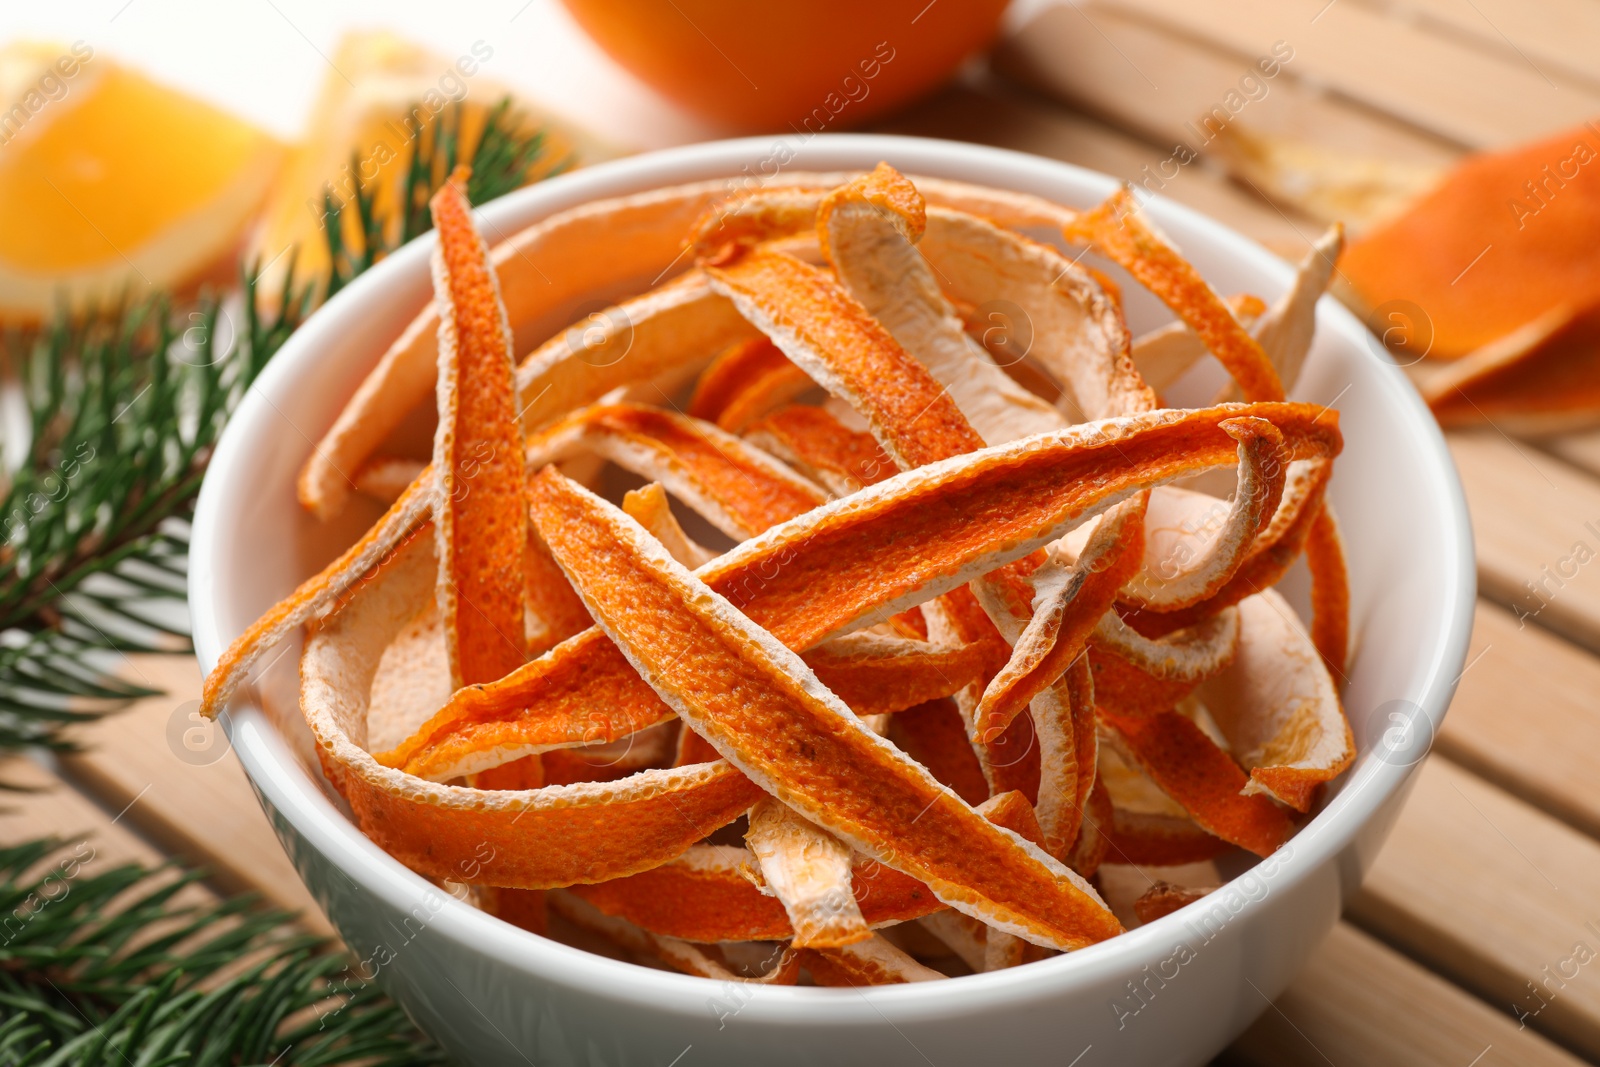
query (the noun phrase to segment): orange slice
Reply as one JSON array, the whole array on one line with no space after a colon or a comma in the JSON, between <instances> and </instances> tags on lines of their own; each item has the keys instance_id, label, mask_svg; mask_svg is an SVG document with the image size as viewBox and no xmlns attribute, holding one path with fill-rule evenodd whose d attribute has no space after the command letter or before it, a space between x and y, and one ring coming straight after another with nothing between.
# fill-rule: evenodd
<instances>
[{"instance_id":1,"label":"orange slice","mask_svg":"<svg viewBox=\"0 0 1600 1067\"><path fill-rule=\"evenodd\" d=\"M92 299L104 304L165 291L190 289L209 276L233 277L235 256L282 162L283 147L261 129L115 62L80 40L72 45L16 41L0 50L0 109L5 150L0 155L0 318L15 325L48 319L64 302L77 309Z\"/></svg>"},{"instance_id":2,"label":"orange slice","mask_svg":"<svg viewBox=\"0 0 1600 1067\"><path fill-rule=\"evenodd\" d=\"M434 516L440 566L437 593L454 688L499 679L526 661L524 556L528 539L524 485L526 480L514 393L511 332L485 244L473 225L465 195L466 170L461 167L430 201L439 241L433 259L435 302L441 309L438 352L440 425L435 441L433 466L439 477L439 504Z\"/></svg>"},{"instance_id":3,"label":"orange slice","mask_svg":"<svg viewBox=\"0 0 1600 1067\"><path fill-rule=\"evenodd\" d=\"M797 948L836 948L867 940L873 936L852 892L851 850L836 838L771 797L764 797L751 808L745 845L755 857L767 886L783 905L794 931L792 944Z\"/></svg>"},{"instance_id":4,"label":"orange slice","mask_svg":"<svg viewBox=\"0 0 1600 1067\"><path fill-rule=\"evenodd\" d=\"M837 698L820 686L799 658L663 553L621 512L547 468L532 484L534 521L600 624L679 716L762 788L857 849L927 883L943 902L1024 938L1064 949L1084 946L1119 932L1120 926L1084 881L1020 837L993 826L862 723ZM652 620L673 619L670 632Z\"/></svg>"},{"instance_id":5,"label":"orange slice","mask_svg":"<svg viewBox=\"0 0 1600 1067\"><path fill-rule=\"evenodd\" d=\"M1204 683L1196 692L1251 777L1245 793L1264 793L1304 813L1309 809L1316 787L1341 773L1354 758L1354 744L1333 680L1313 644L1281 595L1268 589L1239 603L1239 650L1229 667Z\"/></svg>"}]
</instances>

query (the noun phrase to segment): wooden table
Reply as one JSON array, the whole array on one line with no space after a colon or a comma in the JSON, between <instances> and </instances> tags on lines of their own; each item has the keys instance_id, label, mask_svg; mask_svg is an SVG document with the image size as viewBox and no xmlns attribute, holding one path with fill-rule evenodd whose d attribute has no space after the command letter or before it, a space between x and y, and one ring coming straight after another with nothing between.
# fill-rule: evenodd
<instances>
[{"instance_id":1,"label":"wooden table","mask_svg":"<svg viewBox=\"0 0 1600 1067\"><path fill-rule=\"evenodd\" d=\"M1492 429L1451 439L1476 526L1481 597L1473 646L1454 706L1391 838L1348 913L1299 979L1219 1061L1232 1064L1556 1065L1600 1060L1600 960L1576 963L1600 950L1600 692L1600 566L1580 569L1535 617L1519 620L1529 583L1583 542L1600 549L1589 522L1600 524L1600 433L1521 441ZM1470 150L1507 144L1600 115L1600 4L1589 0L1415 0L1395 6L1357 0L1114 0L1044 13L1002 45L991 70L969 78L881 128L1005 145L1140 180L1194 121L1282 40L1295 55L1235 120L1248 132L1291 135L1333 150L1436 168ZM194 754L181 741L193 726L198 671L187 657L136 657L127 673L169 691L83 733L88 750L53 769L11 768L54 789L18 799L0 817L0 841L49 831L92 834L102 863L170 854L210 867L217 890L257 889L272 902L303 909L307 927L328 928L275 842L235 759L222 748ZM1297 259L1321 228L1317 220L1202 161L1160 190Z\"/></svg>"}]
</instances>

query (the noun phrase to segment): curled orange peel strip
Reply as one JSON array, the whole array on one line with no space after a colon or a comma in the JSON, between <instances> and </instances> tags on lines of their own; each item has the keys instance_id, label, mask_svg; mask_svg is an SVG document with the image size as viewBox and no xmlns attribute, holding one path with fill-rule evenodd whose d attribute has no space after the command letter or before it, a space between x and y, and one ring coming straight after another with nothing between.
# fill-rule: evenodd
<instances>
[{"instance_id":1,"label":"curled orange peel strip","mask_svg":"<svg viewBox=\"0 0 1600 1067\"><path fill-rule=\"evenodd\" d=\"M1245 793L1265 793L1302 812L1309 810L1317 786L1340 774L1353 761L1355 749L1350 728L1340 705L1337 688L1315 646L1283 598L1272 589L1242 601L1238 609L1241 630L1237 656L1227 668L1204 683L1196 692L1251 778Z\"/></svg>"},{"instance_id":2,"label":"curled orange peel strip","mask_svg":"<svg viewBox=\"0 0 1600 1067\"><path fill-rule=\"evenodd\" d=\"M336 608L357 584L377 574L382 563L408 538L419 531L431 528L431 516L438 489L431 478L418 478L368 531L339 557L266 612L233 641L204 681L199 712L209 719L221 712L261 657L302 626L319 619Z\"/></svg>"},{"instance_id":3,"label":"curled orange peel strip","mask_svg":"<svg viewBox=\"0 0 1600 1067\"><path fill-rule=\"evenodd\" d=\"M897 984L945 979L946 975L920 963L879 935L875 935L869 940L839 948L803 950L801 954L802 964L818 985L848 987Z\"/></svg>"},{"instance_id":4,"label":"curled orange peel strip","mask_svg":"<svg viewBox=\"0 0 1600 1067\"><path fill-rule=\"evenodd\" d=\"M1240 631L1239 612L1230 606L1188 628L1154 639L1140 634L1113 613L1104 617L1096 633L1094 648L1106 658L1119 658L1150 678L1192 686L1217 675L1232 663L1237 649Z\"/></svg>"},{"instance_id":5,"label":"curled orange peel strip","mask_svg":"<svg viewBox=\"0 0 1600 1067\"><path fill-rule=\"evenodd\" d=\"M1285 396L1283 382L1269 357L1192 268L1142 220L1126 187L1093 210L1080 215L1062 230L1068 240L1092 245L1128 270L1188 323L1229 371L1245 399L1277 400ZM1332 516L1324 505L1307 542L1308 562L1313 574L1314 631L1329 667L1342 677L1348 642L1348 590L1343 553ZM1286 326L1282 341L1286 369L1291 365L1300 337ZM1323 238L1330 246L1342 244L1342 233ZM1315 312L1312 300L1309 311L1300 307L1302 320Z\"/></svg>"},{"instance_id":6,"label":"curled orange peel strip","mask_svg":"<svg viewBox=\"0 0 1600 1067\"><path fill-rule=\"evenodd\" d=\"M1033 575L1039 606L1013 645L1012 654L1004 668L987 685L975 715L979 735L1009 722L1050 686L1084 653L1084 647L1104 614L1103 604L1109 604L1138 570L1143 557L1143 530L1141 524L1102 522L1092 535L1082 558L1064 567L1049 561Z\"/></svg>"},{"instance_id":7,"label":"curled orange peel strip","mask_svg":"<svg viewBox=\"0 0 1600 1067\"><path fill-rule=\"evenodd\" d=\"M523 705L503 702L493 687L469 686L456 691L447 705L400 745L376 756L379 762L434 781L490 769L511 759L576 746L591 746L616 741L673 718L673 712L631 672L605 669L606 660L575 651L587 647L582 641L567 644L527 666L524 685L537 688L538 698ZM927 643L863 633L844 635L806 651L806 661L829 688L861 715L896 712L952 692L974 680L982 668L984 651L972 646L935 646Z\"/></svg>"},{"instance_id":8,"label":"curled orange peel strip","mask_svg":"<svg viewBox=\"0 0 1600 1067\"><path fill-rule=\"evenodd\" d=\"M758 248L744 253L723 265L704 267L712 286L731 300L737 309L815 381L862 412L880 443L903 469L983 447L984 442L972 429L947 391L918 363L909 357L886 329L828 273L783 253ZM916 427L917 434L895 433L889 427Z\"/></svg>"},{"instance_id":9,"label":"curled orange peel strip","mask_svg":"<svg viewBox=\"0 0 1600 1067\"><path fill-rule=\"evenodd\" d=\"M785 909L794 932L792 944L797 948L836 948L866 940L873 936L852 889L852 851L835 837L770 796L757 801L750 811L745 843L759 865L763 879Z\"/></svg>"},{"instance_id":10,"label":"curled orange peel strip","mask_svg":"<svg viewBox=\"0 0 1600 1067\"><path fill-rule=\"evenodd\" d=\"M827 493L770 456L711 423L658 408L636 404L606 404L585 408L531 437L526 446L530 470L588 451L656 482L731 537L744 539L824 503Z\"/></svg>"},{"instance_id":11,"label":"curled orange peel strip","mask_svg":"<svg viewBox=\"0 0 1600 1067\"><path fill-rule=\"evenodd\" d=\"M1305 539L1304 550L1312 581L1312 634L1313 640L1326 665L1336 678L1343 680L1349 644L1349 581L1342 539L1331 509L1325 503L1315 514Z\"/></svg>"},{"instance_id":12,"label":"curled orange peel strip","mask_svg":"<svg viewBox=\"0 0 1600 1067\"><path fill-rule=\"evenodd\" d=\"M1212 889L1177 886L1166 882L1157 882L1134 902L1134 910L1141 924L1148 924L1205 897Z\"/></svg>"},{"instance_id":13,"label":"curled orange peel strip","mask_svg":"<svg viewBox=\"0 0 1600 1067\"><path fill-rule=\"evenodd\" d=\"M861 413L884 450L904 469L982 449L984 441L972 427L948 390L831 276L783 254L759 249L742 253L721 266L704 266L714 286L729 296L739 310L818 383ZM991 591L997 623L1025 615L1032 599L1031 587L1013 568L980 577L980 589ZM1010 722L977 723L974 737L981 745L998 741ZM914 220L900 223L914 232Z\"/></svg>"},{"instance_id":14,"label":"curled orange peel strip","mask_svg":"<svg viewBox=\"0 0 1600 1067\"><path fill-rule=\"evenodd\" d=\"M801 649L952 590L1060 535L1077 522L1150 484L1232 461L1235 444L1218 423L1243 411L1257 413L1281 427L1294 453L1322 457L1339 448L1336 416L1310 405L1287 404L1157 413L1061 431L905 474L781 525L704 565L699 576L786 645ZM420 754L458 732L471 733L479 720L495 719L513 732L524 719L538 732L553 721L569 732L574 713L587 730L592 707L643 710L614 736L655 723L667 714L605 637L591 629L496 683L461 689L426 728L430 740L389 756L416 770ZM470 754L493 746L467 739L460 750ZM592 702L583 693L591 684L597 696Z\"/></svg>"},{"instance_id":15,"label":"curled orange peel strip","mask_svg":"<svg viewBox=\"0 0 1600 1067\"><path fill-rule=\"evenodd\" d=\"M1213 835L1262 856L1270 855L1285 841L1293 827L1288 815L1266 796L1243 792L1250 779L1192 720L1174 710L1148 715L1120 715L1101 708L1101 721L1111 728L1122 750L1161 790L1182 806L1199 826Z\"/></svg>"},{"instance_id":16,"label":"curled orange peel strip","mask_svg":"<svg viewBox=\"0 0 1600 1067\"><path fill-rule=\"evenodd\" d=\"M440 419L432 463L440 484L435 526L440 564L437 596L454 687L498 679L526 661L524 552L528 539L524 486L526 482L514 392L511 331L485 243L473 225L465 193L465 168L461 168L430 200L438 241L432 261L436 304L440 307L438 392Z\"/></svg>"},{"instance_id":17,"label":"curled orange peel strip","mask_svg":"<svg viewBox=\"0 0 1600 1067\"><path fill-rule=\"evenodd\" d=\"M756 422L745 434L748 440L784 461L826 488L836 496L846 496L866 486L882 481L896 473L898 469L870 434L848 429L822 407L791 405L777 410Z\"/></svg>"},{"instance_id":18,"label":"curled orange peel strip","mask_svg":"<svg viewBox=\"0 0 1600 1067\"><path fill-rule=\"evenodd\" d=\"M1148 527L1106 522L1092 534L1081 558L1068 564L1053 558L1033 574L1036 597L1032 618L1017 640L1005 669L988 686L976 716L978 731L1008 722L1059 677L1064 667L1082 653L1085 643L1098 633L1102 643L1125 628L1116 617L1095 609L1120 597L1169 610L1190 606L1213 597L1238 572L1279 510L1290 461L1280 432L1267 420L1240 418L1223 425L1238 442L1239 474L1236 495L1211 543L1198 549L1193 563L1157 580L1149 576L1150 554L1142 536ZM1146 664L1146 670L1160 671L1156 665Z\"/></svg>"},{"instance_id":19,"label":"curled orange peel strip","mask_svg":"<svg viewBox=\"0 0 1600 1067\"><path fill-rule=\"evenodd\" d=\"M915 186L887 164L833 191L821 201L817 214L817 231L823 254L852 296L946 389L982 439L993 443L1061 427L1065 421L1056 410L1009 377L966 332L954 307L941 291L933 269L916 246L926 227L926 207Z\"/></svg>"},{"instance_id":20,"label":"curled orange peel strip","mask_svg":"<svg viewBox=\"0 0 1600 1067\"><path fill-rule=\"evenodd\" d=\"M1154 515L1146 514L1147 539L1144 564L1118 596L1125 602L1159 611L1178 610L1211 597L1237 572L1279 509L1290 464L1283 451L1281 434L1266 420L1233 419L1228 428L1239 442L1239 469L1235 494L1220 524L1211 532L1210 543L1182 554L1187 561L1174 568L1167 561L1180 553L1166 551L1173 546L1149 544L1159 539L1159 525L1168 520L1160 510L1161 495L1153 494ZM1180 520L1178 534L1187 533Z\"/></svg>"},{"instance_id":21,"label":"curled orange peel strip","mask_svg":"<svg viewBox=\"0 0 1600 1067\"><path fill-rule=\"evenodd\" d=\"M547 468L532 483L532 512L536 525L600 624L683 721L767 792L862 852L927 883L943 902L1021 937L1061 949L1082 947L1118 933L1121 927L1088 885L1037 847L989 822L868 728L817 681L799 658L676 563L615 508Z\"/></svg>"},{"instance_id":22,"label":"curled orange peel strip","mask_svg":"<svg viewBox=\"0 0 1600 1067\"><path fill-rule=\"evenodd\" d=\"M1040 777L1035 808L1041 835L1041 845L1055 858L1065 861L1080 832L1085 806L1095 780L1096 744L1095 687L1086 656L1081 655L1062 671L1058 684L1040 694L1034 704L1032 717L1040 754Z\"/></svg>"},{"instance_id":23,"label":"curled orange peel strip","mask_svg":"<svg viewBox=\"0 0 1600 1067\"><path fill-rule=\"evenodd\" d=\"M667 495L660 482L651 482L646 486L626 492L622 505L625 512L654 536L675 559L692 569L705 563L715 557L714 553L689 538L671 511Z\"/></svg>"},{"instance_id":24,"label":"curled orange peel strip","mask_svg":"<svg viewBox=\"0 0 1600 1067\"><path fill-rule=\"evenodd\" d=\"M891 720L888 738L969 804L978 805L989 795L989 788L980 765L967 736L965 726L954 704L950 700L942 699L928 702L898 714Z\"/></svg>"},{"instance_id":25,"label":"curled orange peel strip","mask_svg":"<svg viewBox=\"0 0 1600 1067\"><path fill-rule=\"evenodd\" d=\"M718 356L699 378L687 409L688 415L712 422L733 433L742 433L751 422L798 396L812 386L810 379L764 336L733 345Z\"/></svg>"},{"instance_id":26,"label":"curled orange peel strip","mask_svg":"<svg viewBox=\"0 0 1600 1067\"><path fill-rule=\"evenodd\" d=\"M695 945L678 938L652 933L622 919L607 915L571 891L557 891L548 895L552 909L574 925L605 937L636 956L657 961L683 973L725 982L777 985L794 985L798 979L802 958L800 954L786 946L779 951L767 972L759 977L751 978L729 969L715 947Z\"/></svg>"},{"instance_id":27,"label":"curled orange peel strip","mask_svg":"<svg viewBox=\"0 0 1600 1067\"><path fill-rule=\"evenodd\" d=\"M359 826L377 844L401 862L428 877L475 881L511 888L544 889L616 877L650 868L675 856L746 811L761 792L725 762L643 772L618 781L501 792L435 784L381 765L364 748L367 693L384 651L430 594L438 571L431 538L413 538L310 636L301 663L301 706L327 778L347 800ZM484 861L482 847L492 849L492 858Z\"/></svg>"},{"instance_id":28,"label":"curled orange peel strip","mask_svg":"<svg viewBox=\"0 0 1600 1067\"><path fill-rule=\"evenodd\" d=\"M1112 853L1111 835L1115 820L1115 810L1104 782L1097 775L1083 807L1079 834L1066 858L1067 864L1086 878L1091 878ZM1084 750L1095 751L1094 746L1089 746Z\"/></svg>"},{"instance_id":29,"label":"curled orange peel strip","mask_svg":"<svg viewBox=\"0 0 1600 1067\"><path fill-rule=\"evenodd\" d=\"M1089 245L1124 268L1188 324L1235 379L1247 400L1279 400L1285 395L1282 383L1269 358L1200 275L1144 220L1128 188L1122 188L1094 209L1080 214L1062 229L1067 241Z\"/></svg>"},{"instance_id":30,"label":"curled orange peel strip","mask_svg":"<svg viewBox=\"0 0 1600 1067\"><path fill-rule=\"evenodd\" d=\"M780 940L795 936L783 903L759 889L750 876L751 855L743 848L697 844L679 857L648 871L601 883L571 887L571 893L583 898L608 915L619 917L648 931L693 942ZM879 862L854 853L850 858L851 893L863 919L870 927L881 927L927 915L945 909L925 884ZM1005 793L975 806L990 821L1035 840L1038 830L1029 804L1019 793Z\"/></svg>"},{"instance_id":31,"label":"curled orange peel strip","mask_svg":"<svg viewBox=\"0 0 1600 1067\"><path fill-rule=\"evenodd\" d=\"M1130 334L1115 301L1088 271L1055 248L1028 239L979 217L935 207L928 210L928 229L917 248L933 268L942 289L953 299L972 306L1006 309L984 326L1002 331L1043 368L1063 391L1056 405L1068 420L1102 418L1156 409L1156 396L1138 373L1132 359Z\"/></svg>"},{"instance_id":32,"label":"curled orange peel strip","mask_svg":"<svg viewBox=\"0 0 1600 1067\"><path fill-rule=\"evenodd\" d=\"M1108 845L1105 861L1146 866L1173 866L1209 860L1227 853L1231 847L1230 843L1205 831L1191 819L1158 814L1132 812L1116 807L1108 835Z\"/></svg>"},{"instance_id":33,"label":"curled orange peel strip","mask_svg":"<svg viewBox=\"0 0 1600 1067\"><path fill-rule=\"evenodd\" d=\"M1315 459L1291 462L1288 466L1289 475L1281 504L1268 527L1259 537L1251 554L1227 583L1205 601L1173 612L1127 611L1124 616L1138 631L1149 636L1156 636L1203 622L1208 616L1276 584L1301 555L1312 528L1322 511L1323 497L1333 467L1328 460Z\"/></svg>"}]
</instances>

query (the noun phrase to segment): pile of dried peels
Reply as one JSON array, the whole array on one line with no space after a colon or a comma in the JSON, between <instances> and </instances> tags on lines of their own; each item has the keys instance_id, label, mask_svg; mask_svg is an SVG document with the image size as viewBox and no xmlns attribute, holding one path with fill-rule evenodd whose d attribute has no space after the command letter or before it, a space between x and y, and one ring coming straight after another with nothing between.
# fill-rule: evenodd
<instances>
[{"instance_id":1,"label":"pile of dried peels","mask_svg":"<svg viewBox=\"0 0 1600 1067\"><path fill-rule=\"evenodd\" d=\"M1311 255L1282 300L1220 299L1123 192L1082 214L1032 196L901 174L883 164L869 174L795 174L730 199L719 181L668 188L562 211L490 250L475 229L459 175L435 197L435 299L374 368L302 472L301 502L323 518L339 513L353 488L393 501L364 537L240 636L205 683L204 711L217 714L269 648L305 628L300 701L325 771L364 833L434 882L469 885L478 906L532 930L585 927L647 962L713 978L854 985L925 980L1016 965L1095 943L1193 900L1216 881L1215 858L1278 850L1354 752L1337 691L1349 641L1345 561L1325 493L1341 443L1336 411L1283 399L1306 355L1332 255ZM618 279L647 276L669 262L682 273L515 358L515 329ZM1095 251L1166 302L1178 321L1135 343L1113 282L1030 234ZM1195 411L1162 407L1155 392L1208 353L1232 376L1225 398ZM382 443L432 389L439 412L431 465L381 454ZM1301 558L1311 573L1314 615L1308 632L1273 586ZM994 336L985 310L1002 304L1030 324L1025 359ZM1115 869L1189 871L1108 905ZM591 489L607 463L645 479L617 505ZM681 524L673 503L732 546L707 547ZM1194 487L1210 471L1234 476L1228 500Z\"/></svg>"}]
</instances>

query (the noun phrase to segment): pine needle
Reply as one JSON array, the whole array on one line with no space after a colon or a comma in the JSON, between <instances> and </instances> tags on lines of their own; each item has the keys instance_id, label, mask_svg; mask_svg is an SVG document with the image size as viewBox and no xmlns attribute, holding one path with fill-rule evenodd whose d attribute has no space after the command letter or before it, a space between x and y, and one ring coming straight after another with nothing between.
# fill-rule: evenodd
<instances>
[{"instance_id":1,"label":"pine needle","mask_svg":"<svg viewBox=\"0 0 1600 1067\"><path fill-rule=\"evenodd\" d=\"M289 913L259 909L249 896L220 901L189 888L198 878L193 872L128 864L89 873L96 864L91 843L40 840L0 849L0 1054L0 1063L124 1067L130 1064L242 1065L362 1063L377 1067L448 1062L374 986L351 973L346 962L323 951L319 940L298 932Z\"/></svg>"}]
</instances>

